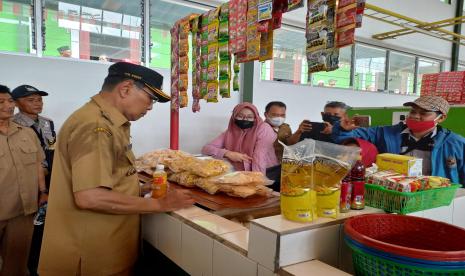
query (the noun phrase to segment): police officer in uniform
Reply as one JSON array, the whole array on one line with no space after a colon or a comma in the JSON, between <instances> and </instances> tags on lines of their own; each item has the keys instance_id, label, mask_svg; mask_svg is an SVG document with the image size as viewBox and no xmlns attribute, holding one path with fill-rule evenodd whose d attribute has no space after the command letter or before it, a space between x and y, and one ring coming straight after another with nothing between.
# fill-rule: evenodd
<instances>
[{"instance_id":1,"label":"police officer in uniform","mask_svg":"<svg viewBox=\"0 0 465 276\"><path fill-rule=\"evenodd\" d=\"M162 199L144 198L140 196L138 179L134 165L135 158L131 149L130 132L130 121L136 121L152 109L154 102L168 102L171 98L161 91L163 76L148 68L130 63L118 62L109 67L108 75L105 79L100 93L92 97L90 101L71 115L64 124L59 133L55 149L54 166L44 234L39 263L39 274L48 276L77 275L131 275L139 250L140 213L164 212L184 208L194 204L190 192L170 190Z\"/></svg>"},{"instance_id":2,"label":"police officer in uniform","mask_svg":"<svg viewBox=\"0 0 465 276\"><path fill-rule=\"evenodd\" d=\"M43 105L42 96L48 96L48 93L29 85L20 85L12 91L12 96L15 101L19 111L13 118L14 122L25 127L30 127L36 133L46 157L42 165L44 169L45 175L46 189L40 191L40 195L43 204L39 207L39 211L34 222L34 230L28 264L31 276L36 275L43 232L43 225L45 217L46 205L50 180L53 158L53 149L56 137L53 120L39 115L43 109Z\"/></svg>"}]
</instances>

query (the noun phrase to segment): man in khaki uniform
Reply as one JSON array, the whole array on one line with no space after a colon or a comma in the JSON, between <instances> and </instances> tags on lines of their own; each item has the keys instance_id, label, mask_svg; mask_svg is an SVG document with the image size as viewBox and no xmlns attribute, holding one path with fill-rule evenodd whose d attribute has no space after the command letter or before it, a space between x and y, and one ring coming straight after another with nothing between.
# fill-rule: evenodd
<instances>
[{"instance_id":1,"label":"man in khaki uniform","mask_svg":"<svg viewBox=\"0 0 465 276\"><path fill-rule=\"evenodd\" d=\"M61 129L56 143L51 187L45 229L39 263L39 272L41 276L58 275L131 275L133 266L138 256L139 234L139 213L171 211L193 205L193 200L187 192L171 191L162 199L143 198L139 196L139 184L134 165L134 158L130 142L130 121L135 121L152 109L153 102L167 102L171 98L160 90L164 78L153 70L134 64L119 62L109 67L109 73L103 84L102 91L69 117Z\"/></svg>"},{"instance_id":2,"label":"man in khaki uniform","mask_svg":"<svg viewBox=\"0 0 465 276\"><path fill-rule=\"evenodd\" d=\"M42 162L45 157L35 133L29 127L23 127L11 121L13 115L15 104L9 90L6 86L0 85L0 200L1 204L0 211L0 255L3 261L0 270L0 276L27 275L27 262L33 230L33 214L37 211L39 190L44 191L45 187L44 173L42 167Z\"/></svg>"}]
</instances>

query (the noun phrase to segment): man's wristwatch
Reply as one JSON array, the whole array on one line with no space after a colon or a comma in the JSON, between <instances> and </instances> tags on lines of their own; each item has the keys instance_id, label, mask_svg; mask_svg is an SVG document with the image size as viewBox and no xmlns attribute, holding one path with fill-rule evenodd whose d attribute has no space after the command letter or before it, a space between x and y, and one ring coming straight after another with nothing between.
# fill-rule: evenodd
<instances>
[{"instance_id":1,"label":"man's wristwatch","mask_svg":"<svg viewBox=\"0 0 465 276\"><path fill-rule=\"evenodd\" d=\"M40 190L41 195L42 194L47 194L48 195L49 194L49 190L46 188L42 190Z\"/></svg>"}]
</instances>

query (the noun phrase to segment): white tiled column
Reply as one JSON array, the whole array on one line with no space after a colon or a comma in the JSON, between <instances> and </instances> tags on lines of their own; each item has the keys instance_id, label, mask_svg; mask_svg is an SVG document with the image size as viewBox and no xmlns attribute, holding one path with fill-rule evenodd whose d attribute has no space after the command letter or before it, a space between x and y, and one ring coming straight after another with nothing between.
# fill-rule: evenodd
<instances>
[{"instance_id":1,"label":"white tiled column","mask_svg":"<svg viewBox=\"0 0 465 276\"><path fill-rule=\"evenodd\" d=\"M213 264L212 266L213 252L213 239L210 237L187 225L183 223L182 227L182 231L181 260L182 258L181 266L185 271L191 275L196 276L211 276L213 272L212 273Z\"/></svg>"},{"instance_id":2,"label":"white tiled column","mask_svg":"<svg viewBox=\"0 0 465 276\"><path fill-rule=\"evenodd\" d=\"M217 241L214 241L213 248L213 276L257 276L257 263L253 261L242 255L236 251L222 244Z\"/></svg>"},{"instance_id":3,"label":"white tiled column","mask_svg":"<svg viewBox=\"0 0 465 276\"><path fill-rule=\"evenodd\" d=\"M181 222L177 219L167 214L160 214L160 218L158 228L159 229L158 236L158 249L166 256L179 266L181 266Z\"/></svg>"},{"instance_id":4,"label":"white tiled column","mask_svg":"<svg viewBox=\"0 0 465 276\"><path fill-rule=\"evenodd\" d=\"M251 223L250 225L249 234L248 257L253 260L270 270L275 271L276 267L277 254L278 250L278 234L255 224Z\"/></svg>"},{"instance_id":5,"label":"white tiled column","mask_svg":"<svg viewBox=\"0 0 465 276\"><path fill-rule=\"evenodd\" d=\"M279 262L279 267L285 266L301 262L317 259L337 268L338 264L340 230L341 224L329 226L285 235L282 235L280 239Z\"/></svg>"}]
</instances>

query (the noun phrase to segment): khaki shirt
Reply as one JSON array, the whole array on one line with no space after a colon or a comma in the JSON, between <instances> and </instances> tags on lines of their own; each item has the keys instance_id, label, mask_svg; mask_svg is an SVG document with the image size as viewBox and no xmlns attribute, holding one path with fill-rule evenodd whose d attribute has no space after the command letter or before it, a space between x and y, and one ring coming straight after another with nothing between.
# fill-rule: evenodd
<instances>
[{"instance_id":1,"label":"khaki shirt","mask_svg":"<svg viewBox=\"0 0 465 276\"><path fill-rule=\"evenodd\" d=\"M126 269L134 264L138 256L139 234L139 215L115 215L79 209L74 202L74 192L99 187L105 187L119 193L135 196L139 196L139 183L134 167L135 158L130 145L130 123L117 109L105 102L100 95L96 95L86 104L70 116L64 124L57 138L45 229L39 266L39 275L76 275L79 266L82 275L108 275L117 273Z\"/></svg>"},{"instance_id":2,"label":"khaki shirt","mask_svg":"<svg viewBox=\"0 0 465 276\"><path fill-rule=\"evenodd\" d=\"M287 145L287 139L293 134L289 125L285 123L283 123L277 130L273 128L277 134L278 138L277 139L274 143L273 145L275 150L276 157L278 158L279 162L280 163L281 163L283 154L284 148L278 141L278 140Z\"/></svg>"},{"instance_id":3,"label":"khaki shirt","mask_svg":"<svg viewBox=\"0 0 465 276\"><path fill-rule=\"evenodd\" d=\"M37 211L38 199L38 171L37 164L41 162L45 157L36 134L30 129L19 125L11 121L9 127L7 135L0 133L0 221L10 219L20 215L28 215Z\"/></svg>"}]
</instances>

